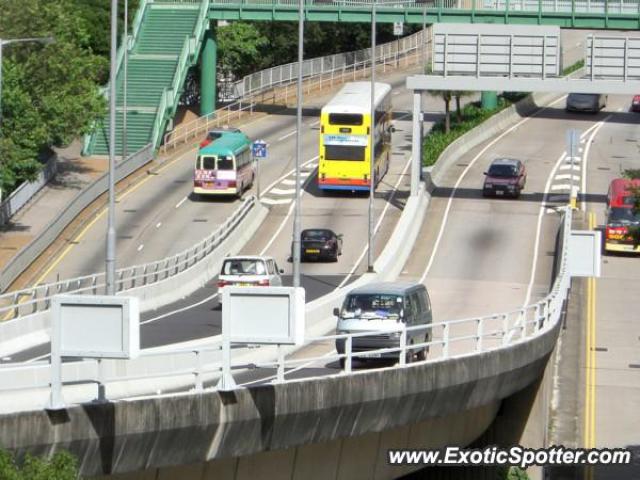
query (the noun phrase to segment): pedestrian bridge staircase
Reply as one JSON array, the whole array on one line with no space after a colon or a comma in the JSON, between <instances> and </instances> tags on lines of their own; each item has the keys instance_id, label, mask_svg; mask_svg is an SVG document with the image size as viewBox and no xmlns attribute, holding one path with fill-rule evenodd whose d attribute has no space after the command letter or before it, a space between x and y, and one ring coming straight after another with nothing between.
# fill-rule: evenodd
<instances>
[{"instance_id":1,"label":"pedestrian bridge staircase","mask_svg":"<svg viewBox=\"0 0 640 480\"><path fill-rule=\"evenodd\" d=\"M175 112L187 71L197 60L206 24L208 1L190 2L149 0L141 2L128 43L126 130L127 153L131 154L149 143L157 145L167 121ZM116 132L115 155L123 155L124 79L124 52L121 47L118 53L118 68L116 84ZM108 112L85 143L85 154L104 155L109 154L109 117Z\"/></svg>"}]
</instances>

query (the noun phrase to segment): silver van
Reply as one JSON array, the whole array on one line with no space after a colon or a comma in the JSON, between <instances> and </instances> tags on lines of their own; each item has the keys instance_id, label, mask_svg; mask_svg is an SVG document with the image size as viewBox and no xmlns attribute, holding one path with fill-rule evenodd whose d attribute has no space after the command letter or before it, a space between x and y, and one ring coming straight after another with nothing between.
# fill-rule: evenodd
<instances>
[{"instance_id":1,"label":"silver van","mask_svg":"<svg viewBox=\"0 0 640 480\"><path fill-rule=\"evenodd\" d=\"M566 103L566 111L587 111L597 113L603 108L606 107L607 99L607 95L599 94L571 93L567 96Z\"/></svg>"},{"instance_id":2,"label":"silver van","mask_svg":"<svg viewBox=\"0 0 640 480\"><path fill-rule=\"evenodd\" d=\"M408 327L430 324L433 320L430 299L424 284L404 282L378 282L354 289L346 297L341 308L334 308L333 314L337 317L337 334L373 332L370 336L352 337L352 352L359 352L400 346L400 330L403 326ZM431 329L418 329L414 331L407 331L406 343L409 345L431 341L432 336ZM407 361L411 361L414 355L418 361L426 359L428 348L414 350L407 354ZM366 358L399 358L400 352L367 354ZM346 339L336 339L336 349L339 354L344 354ZM340 363L344 368L345 359L341 358ZM356 357L361 360L366 357Z\"/></svg>"}]
</instances>

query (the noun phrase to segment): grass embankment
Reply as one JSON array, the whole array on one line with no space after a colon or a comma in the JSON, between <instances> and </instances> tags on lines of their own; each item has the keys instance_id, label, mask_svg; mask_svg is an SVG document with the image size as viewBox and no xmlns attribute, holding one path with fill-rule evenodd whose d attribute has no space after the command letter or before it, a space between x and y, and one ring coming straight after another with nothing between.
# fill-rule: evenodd
<instances>
[{"instance_id":1,"label":"grass embankment","mask_svg":"<svg viewBox=\"0 0 640 480\"><path fill-rule=\"evenodd\" d=\"M451 124L449 133L445 133L445 123L444 119L436 122L423 142L423 166L432 166L448 145L495 114L527 95L528 94L510 93L506 93L498 97L498 103L496 109L486 110L482 109L479 102L475 102L467 105L461 109L461 117L459 120L455 111L451 113Z\"/></svg>"}]
</instances>

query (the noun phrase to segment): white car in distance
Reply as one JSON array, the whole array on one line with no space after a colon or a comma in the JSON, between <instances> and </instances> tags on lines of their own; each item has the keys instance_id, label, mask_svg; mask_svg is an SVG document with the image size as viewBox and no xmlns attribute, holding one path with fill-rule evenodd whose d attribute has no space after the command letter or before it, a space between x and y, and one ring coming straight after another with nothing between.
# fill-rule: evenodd
<instances>
[{"instance_id":1,"label":"white car in distance","mask_svg":"<svg viewBox=\"0 0 640 480\"><path fill-rule=\"evenodd\" d=\"M241 256L226 257L223 263L217 284L221 299L222 297L222 288L229 286L282 286L282 279L280 275L285 271L278 268L276 261L273 257L265 256L255 256L245 255Z\"/></svg>"}]
</instances>

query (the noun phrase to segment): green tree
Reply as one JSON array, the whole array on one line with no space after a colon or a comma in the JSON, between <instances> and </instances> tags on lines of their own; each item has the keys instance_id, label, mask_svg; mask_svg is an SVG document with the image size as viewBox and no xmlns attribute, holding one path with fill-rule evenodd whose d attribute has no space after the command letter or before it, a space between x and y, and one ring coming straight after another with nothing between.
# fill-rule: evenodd
<instances>
[{"instance_id":1,"label":"green tree","mask_svg":"<svg viewBox=\"0 0 640 480\"><path fill-rule=\"evenodd\" d=\"M451 113L450 104L453 97L453 92L449 90L428 90L427 92L430 96L442 98L444 102L445 106L444 133L447 134L451 131L451 120L450 122Z\"/></svg>"},{"instance_id":2,"label":"green tree","mask_svg":"<svg viewBox=\"0 0 640 480\"><path fill-rule=\"evenodd\" d=\"M5 480L74 480L78 478L77 459L67 452L63 451L58 452L49 460L36 457L27 454L22 465L18 465L10 454L4 450L0 450L0 479Z\"/></svg>"},{"instance_id":3,"label":"green tree","mask_svg":"<svg viewBox=\"0 0 640 480\"><path fill-rule=\"evenodd\" d=\"M86 22L74 13L72 0L61 0L54 2L43 0L0 0L0 31L3 38L52 37L56 40L53 44L23 43L6 46L3 52L2 122L0 126L0 187L6 193L23 181L33 179L41 167L37 159L40 151L49 147L64 145L74 138L89 131L94 121L103 116L105 104L96 87L97 81L106 68L106 60L93 54L90 45L90 37L85 28Z\"/></svg>"},{"instance_id":4,"label":"green tree","mask_svg":"<svg viewBox=\"0 0 640 480\"><path fill-rule=\"evenodd\" d=\"M264 61L262 57L261 49L267 45L268 40L254 25L243 22L234 22L226 26L219 28L217 33L219 62L221 70L226 73L232 73L238 78L242 77L260 69Z\"/></svg>"}]
</instances>

